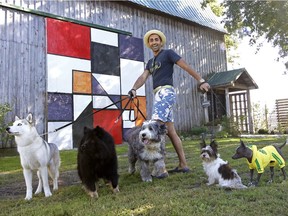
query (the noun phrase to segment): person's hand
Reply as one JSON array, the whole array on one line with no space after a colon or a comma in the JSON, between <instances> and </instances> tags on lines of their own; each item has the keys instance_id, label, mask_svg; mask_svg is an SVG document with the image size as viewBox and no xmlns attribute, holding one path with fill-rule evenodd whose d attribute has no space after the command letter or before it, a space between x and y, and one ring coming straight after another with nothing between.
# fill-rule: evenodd
<instances>
[{"instance_id":1,"label":"person's hand","mask_svg":"<svg viewBox=\"0 0 288 216\"><path fill-rule=\"evenodd\" d=\"M203 91L208 92L210 88L210 87L209 83L208 83L204 81L205 82L200 83L199 86L200 90Z\"/></svg>"},{"instance_id":2,"label":"person's hand","mask_svg":"<svg viewBox=\"0 0 288 216\"><path fill-rule=\"evenodd\" d=\"M128 93L128 96L131 98L135 98L136 96L136 90L135 89L131 89Z\"/></svg>"}]
</instances>

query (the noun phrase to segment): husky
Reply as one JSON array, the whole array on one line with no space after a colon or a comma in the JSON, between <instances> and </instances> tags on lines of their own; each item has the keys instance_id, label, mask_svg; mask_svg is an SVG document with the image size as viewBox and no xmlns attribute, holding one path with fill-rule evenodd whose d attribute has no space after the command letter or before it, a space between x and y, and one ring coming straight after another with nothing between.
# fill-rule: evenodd
<instances>
[{"instance_id":1,"label":"husky","mask_svg":"<svg viewBox=\"0 0 288 216\"><path fill-rule=\"evenodd\" d=\"M48 143L43 139L39 135L33 123L33 118L30 112L26 118L27 119L21 119L15 115L15 120L12 126L6 128L7 133L15 136L15 141L17 145L17 150L20 156L21 165L23 169L23 174L25 179L26 187L26 195L25 200L29 200L32 199L32 171L37 169L37 174L39 181L37 189L35 193L36 194L42 193L42 186L44 190L45 197L48 197L52 195L49 185L48 176L48 172L53 181L53 190L58 190L58 184L60 161L60 157L58 147L52 143Z\"/></svg>"}]
</instances>

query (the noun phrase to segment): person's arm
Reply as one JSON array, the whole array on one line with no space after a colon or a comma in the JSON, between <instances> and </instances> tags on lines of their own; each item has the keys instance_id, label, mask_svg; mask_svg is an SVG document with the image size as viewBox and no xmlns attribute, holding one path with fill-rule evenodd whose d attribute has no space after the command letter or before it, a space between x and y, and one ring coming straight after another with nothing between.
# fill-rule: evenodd
<instances>
[{"instance_id":1,"label":"person's arm","mask_svg":"<svg viewBox=\"0 0 288 216\"><path fill-rule=\"evenodd\" d=\"M136 90L140 88L141 86L145 84L146 81L150 74L148 70L144 70L144 71L138 78L135 82L132 88L129 92L128 94L130 94L128 95L133 94L130 96L135 97L136 97Z\"/></svg>"},{"instance_id":2,"label":"person's arm","mask_svg":"<svg viewBox=\"0 0 288 216\"><path fill-rule=\"evenodd\" d=\"M199 82L199 86L200 90L205 90L207 93L208 89L209 91L210 85L206 82L205 81L194 69L192 69L182 58L175 63L184 70L186 71Z\"/></svg>"}]
</instances>

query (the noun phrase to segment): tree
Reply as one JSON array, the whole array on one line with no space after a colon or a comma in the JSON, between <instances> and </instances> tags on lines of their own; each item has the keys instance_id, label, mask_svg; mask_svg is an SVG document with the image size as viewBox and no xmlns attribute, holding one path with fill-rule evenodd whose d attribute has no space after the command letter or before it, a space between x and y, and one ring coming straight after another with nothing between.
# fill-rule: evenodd
<instances>
[{"instance_id":1,"label":"tree","mask_svg":"<svg viewBox=\"0 0 288 216\"><path fill-rule=\"evenodd\" d=\"M283 58L288 56L288 1L263 1L259 0L251 1L238 1L224 0L222 6L224 7L223 20L225 27L230 34L236 34L240 36L240 38L247 36L250 38L250 45L256 45L259 50L263 44L257 40L261 37L263 37L275 47L279 47L279 56ZM215 0L205 0L206 4Z\"/></svg>"},{"instance_id":2,"label":"tree","mask_svg":"<svg viewBox=\"0 0 288 216\"><path fill-rule=\"evenodd\" d=\"M238 35L237 35L234 33L231 33L224 35L225 41L225 45L227 52L227 61L230 63L234 63L235 58L239 58L238 54L237 54L232 50L237 50L239 42L238 41ZM202 5L203 9L205 6L206 8L208 4L214 14L219 17L223 17L224 11L224 6L217 1L219 0L203 0Z\"/></svg>"},{"instance_id":3,"label":"tree","mask_svg":"<svg viewBox=\"0 0 288 216\"><path fill-rule=\"evenodd\" d=\"M263 44L259 38L265 37L264 38L275 47L279 48L279 57L283 58L288 56L288 1L286 0L279 1L271 0L263 1L265 0L251 0L253 1L245 0L203 0L202 5L204 8L208 5L217 16L222 17L225 28L230 35L227 39L232 39L231 47L228 46L227 48L237 48L236 38L239 37L240 39L247 35L250 39L250 45L256 45L258 51ZM217 3L221 1L221 4ZM228 40L229 44L231 41Z\"/></svg>"}]
</instances>

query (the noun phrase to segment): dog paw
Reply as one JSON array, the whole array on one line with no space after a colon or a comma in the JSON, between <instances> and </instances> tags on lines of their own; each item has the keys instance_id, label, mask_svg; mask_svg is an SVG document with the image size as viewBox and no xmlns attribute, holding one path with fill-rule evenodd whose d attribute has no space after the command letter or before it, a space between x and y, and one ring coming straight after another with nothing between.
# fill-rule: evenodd
<instances>
[{"instance_id":1,"label":"dog paw","mask_svg":"<svg viewBox=\"0 0 288 216\"><path fill-rule=\"evenodd\" d=\"M168 172L164 172L166 173L163 173L157 176L151 176L158 179L163 179L168 177L169 176Z\"/></svg>"},{"instance_id":2,"label":"dog paw","mask_svg":"<svg viewBox=\"0 0 288 216\"><path fill-rule=\"evenodd\" d=\"M120 192L118 185L117 187L113 189L113 193L117 193Z\"/></svg>"},{"instance_id":3,"label":"dog paw","mask_svg":"<svg viewBox=\"0 0 288 216\"><path fill-rule=\"evenodd\" d=\"M49 197L53 195L52 194L51 192L46 192L45 195L45 197Z\"/></svg>"},{"instance_id":4,"label":"dog paw","mask_svg":"<svg viewBox=\"0 0 288 216\"><path fill-rule=\"evenodd\" d=\"M266 183L269 184L273 183L273 180L270 180Z\"/></svg>"},{"instance_id":5,"label":"dog paw","mask_svg":"<svg viewBox=\"0 0 288 216\"><path fill-rule=\"evenodd\" d=\"M250 187L255 187L259 184L256 182L249 182L247 186Z\"/></svg>"},{"instance_id":6,"label":"dog paw","mask_svg":"<svg viewBox=\"0 0 288 216\"><path fill-rule=\"evenodd\" d=\"M32 196L27 196L26 195L25 200L27 200L27 201L32 199Z\"/></svg>"},{"instance_id":7,"label":"dog paw","mask_svg":"<svg viewBox=\"0 0 288 216\"><path fill-rule=\"evenodd\" d=\"M36 195L41 193L43 191L40 189L41 190L37 189L34 194Z\"/></svg>"},{"instance_id":8,"label":"dog paw","mask_svg":"<svg viewBox=\"0 0 288 216\"><path fill-rule=\"evenodd\" d=\"M98 191L88 191L88 195L92 198L96 198L96 200L99 196L97 192Z\"/></svg>"},{"instance_id":9,"label":"dog paw","mask_svg":"<svg viewBox=\"0 0 288 216\"><path fill-rule=\"evenodd\" d=\"M134 174L136 170L135 168L129 168L128 170L129 174Z\"/></svg>"},{"instance_id":10,"label":"dog paw","mask_svg":"<svg viewBox=\"0 0 288 216\"><path fill-rule=\"evenodd\" d=\"M142 181L145 182L152 182L152 177L148 178L142 178Z\"/></svg>"}]
</instances>

